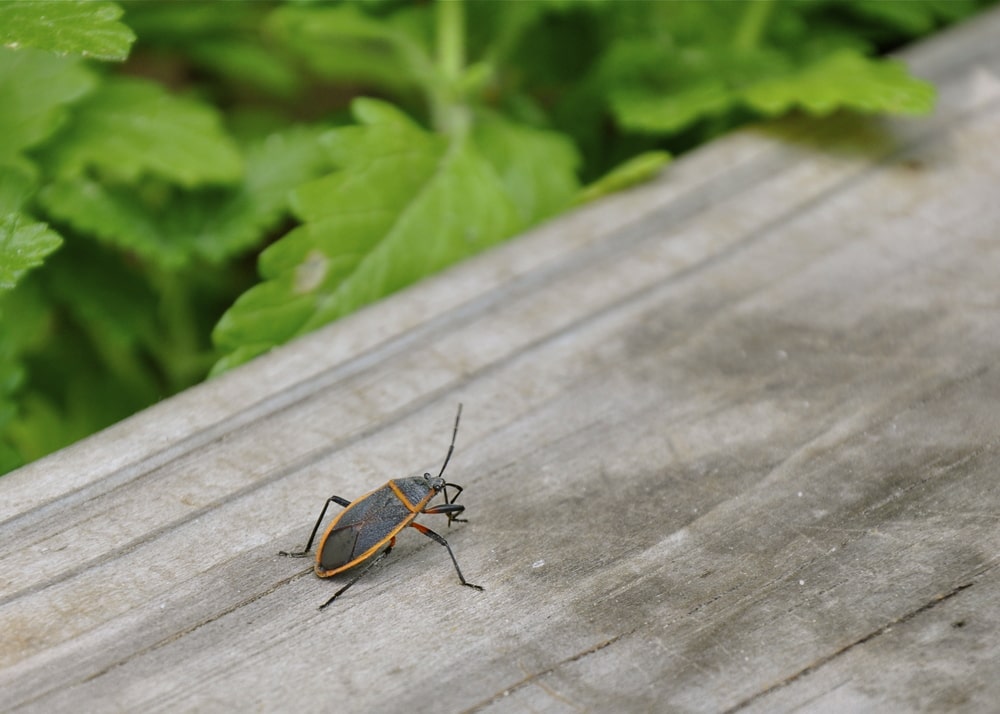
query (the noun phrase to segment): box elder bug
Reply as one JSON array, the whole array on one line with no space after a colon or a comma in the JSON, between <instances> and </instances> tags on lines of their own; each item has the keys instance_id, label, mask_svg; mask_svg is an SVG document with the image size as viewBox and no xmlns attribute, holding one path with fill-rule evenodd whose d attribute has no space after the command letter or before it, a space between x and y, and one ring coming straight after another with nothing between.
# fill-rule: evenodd
<instances>
[{"instance_id":1,"label":"box elder bug","mask_svg":"<svg viewBox=\"0 0 1000 714\"><path fill-rule=\"evenodd\" d=\"M449 528L452 522L468 522L457 516L464 511L464 506L454 502L464 489L457 484L446 482L442 476L453 454L462 408L459 404L450 446L439 474L433 478L429 472L421 476L392 480L352 502L335 495L327 500L303 550L295 552L280 551L280 556L307 557L330 503L336 503L345 509L330 523L320 540L316 552L315 574L320 577L330 577L369 561L365 567L321 606L321 610L332 603L391 552L398 533L407 526L412 527L444 546L450 555L462 585L482 591L482 587L466 581L448 542L441 535L414 521L418 514L447 514ZM428 504L439 492L443 492L445 503L432 506ZM454 497L449 498L448 487L455 490Z\"/></svg>"}]
</instances>

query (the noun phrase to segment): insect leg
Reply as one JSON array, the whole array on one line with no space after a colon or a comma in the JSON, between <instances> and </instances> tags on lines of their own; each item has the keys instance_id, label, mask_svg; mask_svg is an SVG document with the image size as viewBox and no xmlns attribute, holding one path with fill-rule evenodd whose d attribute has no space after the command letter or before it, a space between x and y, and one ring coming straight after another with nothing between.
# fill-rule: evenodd
<instances>
[{"instance_id":1,"label":"insect leg","mask_svg":"<svg viewBox=\"0 0 1000 714\"><path fill-rule=\"evenodd\" d=\"M466 523L469 519L459 518L456 516L465 510L465 505L450 503L446 503L425 508L422 512L428 514L446 514L448 517L448 523L449 527L452 522L459 522Z\"/></svg>"},{"instance_id":2,"label":"insect leg","mask_svg":"<svg viewBox=\"0 0 1000 714\"><path fill-rule=\"evenodd\" d=\"M373 558L364 568L364 569L355 576L346 584L342 587L322 605L317 609L322 610L328 606L359 580L390 553L395 543L395 538L392 538L386 549Z\"/></svg>"},{"instance_id":3,"label":"insect leg","mask_svg":"<svg viewBox=\"0 0 1000 714\"><path fill-rule=\"evenodd\" d=\"M472 584L466 581L460 569L456 559L447 541L440 535L423 525L412 521L409 525L416 529L439 543L445 547L450 555L462 585L474 588L481 591L485 589L481 586Z\"/></svg>"},{"instance_id":4,"label":"insect leg","mask_svg":"<svg viewBox=\"0 0 1000 714\"><path fill-rule=\"evenodd\" d=\"M348 507L350 502L338 496L334 495L327 500L313 529L306 545L302 551L296 551L292 552L280 551L279 555L299 558L308 556L313 542L320 525L324 518L330 503L336 503L344 507Z\"/></svg>"}]
</instances>

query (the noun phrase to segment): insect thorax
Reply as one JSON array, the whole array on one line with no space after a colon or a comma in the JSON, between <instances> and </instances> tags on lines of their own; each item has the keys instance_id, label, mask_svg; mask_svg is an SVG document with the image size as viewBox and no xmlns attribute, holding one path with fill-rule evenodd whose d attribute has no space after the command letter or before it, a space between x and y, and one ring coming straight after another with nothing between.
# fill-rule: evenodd
<instances>
[{"instance_id":1,"label":"insect thorax","mask_svg":"<svg viewBox=\"0 0 1000 714\"><path fill-rule=\"evenodd\" d=\"M436 493L444 487L444 480L440 478L429 478L425 476L419 476L393 480L395 484L411 503L415 505L427 497Z\"/></svg>"}]
</instances>

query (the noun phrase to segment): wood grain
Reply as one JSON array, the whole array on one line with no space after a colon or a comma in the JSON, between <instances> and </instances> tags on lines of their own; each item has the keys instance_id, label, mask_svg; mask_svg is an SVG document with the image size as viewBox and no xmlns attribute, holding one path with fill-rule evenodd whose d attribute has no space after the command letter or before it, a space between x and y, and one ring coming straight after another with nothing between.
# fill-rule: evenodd
<instances>
[{"instance_id":1,"label":"wood grain","mask_svg":"<svg viewBox=\"0 0 1000 714\"><path fill-rule=\"evenodd\" d=\"M727 137L677 163L660 181L572 214L0 480L0 709L7 711L335 711L342 712L985 711L1000 699L996 670L1000 624L1000 368L1000 152L1000 13L992 12L910 51L905 61L940 87L940 109L926 120L840 118L773 123ZM390 558L323 613L316 609L344 579L318 580L307 562L276 556L301 545L327 496L355 498L389 479L433 470L445 456L456 403L466 405L449 478L463 485L469 523L446 529L444 517L421 519L447 536L466 575L483 593L460 587L444 549L414 531L404 533Z\"/></svg>"}]
</instances>

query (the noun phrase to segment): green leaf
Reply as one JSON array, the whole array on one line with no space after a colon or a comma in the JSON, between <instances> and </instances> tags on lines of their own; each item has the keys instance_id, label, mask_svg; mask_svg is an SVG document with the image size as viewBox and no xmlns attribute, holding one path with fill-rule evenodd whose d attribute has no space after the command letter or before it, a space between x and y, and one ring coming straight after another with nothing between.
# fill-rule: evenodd
<instances>
[{"instance_id":1,"label":"green leaf","mask_svg":"<svg viewBox=\"0 0 1000 714\"><path fill-rule=\"evenodd\" d=\"M0 466L6 466L13 469L71 443L74 439L67 434L67 426L65 416L58 407L37 394L30 393L17 400L14 412L4 430L4 439L0 448Z\"/></svg>"},{"instance_id":2,"label":"green leaf","mask_svg":"<svg viewBox=\"0 0 1000 714\"><path fill-rule=\"evenodd\" d=\"M398 93L420 84L427 86L433 83L434 68L429 51L402 22L399 27L388 20L369 16L353 5L288 4L276 10L268 20L267 29L314 71L329 79L379 88Z\"/></svg>"},{"instance_id":3,"label":"green leaf","mask_svg":"<svg viewBox=\"0 0 1000 714\"><path fill-rule=\"evenodd\" d=\"M955 21L972 14L977 10L977 3L971 0L913 0L888 2L884 0L854 0L847 5L853 12L862 17L876 20L911 36L916 36L928 33L938 25L940 20Z\"/></svg>"},{"instance_id":4,"label":"green leaf","mask_svg":"<svg viewBox=\"0 0 1000 714\"><path fill-rule=\"evenodd\" d=\"M236 348L219 359L213 366L208 376L212 377L216 376L245 363L267 352L275 346L275 343L271 341L264 341L251 344L246 344Z\"/></svg>"},{"instance_id":5,"label":"green leaf","mask_svg":"<svg viewBox=\"0 0 1000 714\"><path fill-rule=\"evenodd\" d=\"M483 62L484 58L488 58L487 64L491 66L491 71L513 64L507 59L511 52L515 50L526 33L546 15L546 7L540 2L476 2L465 4L466 18L466 44L474 61Z\"/></svg>"},{"instance_id":6,"label":"green leaf","mask_svg":"<svg viewBox=\"0 0 1000 714\"><path fill-rule=\"evenodd\" d=\"M542 0L540 4L557 11L567 11L582 7L587 8L611 4L618 0Z\"/></svg>"},{"instance_id":7,"label":"green leaf","mask_svg":"<svg viewBox=\"0 0 1000 714\"><path fill-rule=\"evenodd\" d=\"M144 47L166 57L181 58L197 67L200 82L224 87L228 97L234 88L239 89L249 86L260 89L282 98L288 98L302 85L304 76L261 30L264 18L273 11L270 2L133 2L128 5L128 22L142 39Z\"/></svg>"},{"instance_id":8,"label":"green leaf","mask_svg":"<svg viewBox=\"0 0 1000 714\"><path fill-rule=\"evenodd\" d=\"M127 21L144 42L162 49L171 48L182 50L190 46L193 40L197 44L210 39L217 39L227 36L257 37L259 42L262 21L272 10L269 3L253 2L160 2L134 1L128 3Z\"/></svg>"},{"instance_id":9,"label":"green leaf","mask_svg":"<svg viewBox=\"0 0 1000 714\"><path fill-rule=\"evenodd\" d=\"M123 11L116 3L99 1L54 1L34 0L13 2L9 0L0 5L0 43L9 48L32 47L61 54L76 54L106 60L124 61L135 38L134 33L125 25L118 21Z\"/></svg>"},{"instance_id":10,"label":"green leaf","mask_svg":"<svg viewBox=\"0 0 1000 714\"><path fill-rule=\"evenodd\" d=\"M52 330L53 317L48 299L40 285L36 275L23 282L14 290L0 294L0 332L4 337L0 340L6 348L12 346L15 352L20 353L37 349L45 342Z\"/></svg>"},{"instance_id":11,"label":"green leaf","mask_svg":"<svg viewBox=\"0 0 1000 714\"><path fill-rule=\"evenodd\" d=\"M250 42L242 39L223 39L202 42L188 47L187 52L191 58L201 66L221 75L235 84L248 84L283 98L292 97L302 86L301 72L291 62L262 46L256 37Z\"/></svg>"},{"instance_id":12,"label":"green leaf","mask_svg":"<svg viewBox=\"0 0 1000 714\"><path fill-rule=\"evenodd\" d=\"M24 274L31 269L40 266L46 256L58 248L62 241L61 237L49 228L46 224L34 222L22 213L9 213L0 216L0 289L8 290L13 288Z\"/></svg>"},{"instance_id":13,"label":"green leaf","mask_svg":"<svg viewBox=\"0 0 1000 714\"><path fill-rule=\"evenodd\" d=\"M737 97L721 79L708 79L670 92L659 92L630 88L614 91L610 97L611 108L619 124L626 130L643 133L664 134L676 132L703 118L719 115L731 109Z\"/></svg>"},{"instance_id":14,"label":"green leaf","mask_svg":"<svg viewBox=\"0 0 1000 714\"><path fill-rule=\"evenodd\" d=\"M18 395L18 414L6 428L6 441L12 445L24 461L30 461L41 457L129 416L150 403L138 401L132 384L112 372L101 370L100 366L93 363L90 354L83 360L82 355L89 346L79 341L60 343L61 353L45 356L63 364L54 364L47 371L46 378L54 378L53 385L61 389L60 393L35 388L21 390L25 393ZM72 371L67 375L66 354L73 355ZM61 365L62 373L54 372Z\"/></svg>"},{"instance_id":15,"label":"green leaf","mask_svg":"<svg viewBox=\"0 0 1000 714\"><path fill-rule=\"evenodd\" d=\"M219 263L258 244L288 210L291 189L328 169L331 163L319 146L320 129L295 128L272 135L250 147L247 153L245 182L235 189L209 188L181 191L151 181L139 186L108 185L82 176L54 183L41 192L40 201L49 214L108 244L133 251L163 268L175 270L196 259Z\"/></svg>"},{"instance_id":16,"label":"green leaf","mask_svg":"<svg viewBox=\"0 0 1000 714\"><path fill-rule=\"evenodd\" d=\"M10 291L28 271L42 264L45 257L62 244L62 238L43 223L38 223L21 211L22 206L34 191L34 177L21 167L0 164L0 291Z\"/></svg>"},{"instance_id":17,"label":"green leaf","mask_svg":"<svg viewBox=\"0 0 1000 714\"><path fill-rule=\"evenodd\" d=\"M283 132L275 133L256 143L248 149L246 157L247 170L245 183L223 203L210 208L213 221L208 229L201 229L206 238L199 248L200 255L209 261L219 262L258 244L268 231L272 230L290 209L290 191L301 184L318 176L330 168L330 160L319 148L319 137L327 130L309 127L292 127Z\"/></svg>"},{"instance_id":18,"label":"green leaf","mask_svg":"<svg viewBox=\"0 0 1000 714\"><path fill-rule=\"evenodd\" d=\"M20 361L24 353L38 348L44 341L51 328L51 310L36 281L28 280L18 285L16 289L0 293L0 395L7 395L23 385L24 371Z\"/></svg>"},{"instance_id":19,"label":"green leaf","mask_svg":"<svg viewBox=\"0 0 1000 714\"><path fill-rule=\"evenodd\" d=\"M36 190L36 177L28 168L18 164L0 164L0 215L10 214L19 211Z\"/></svg>"},{"instance_id":20,"label":"green leaf","mask_svg":"<svg viewBox=\"0 0 1000 714\"><path fill-rule=\"evenodd\" d=\"M160 354L152 353L148 346L160 338L162 327L160 315L165 295L148 285L148 276L141 276L135 263L76 236L39 271L0 298L0 371L5 361L21 369L22 381L11 394L17 406L9 424L0 426L0 443L6 442L24 461L37 458L124 417L164 396L165 386L156 365Z\"/></svg>"},{"instance_id":21,"label":"green leaf","mask_svg":"<svg viewBox=\"0 0 1000 714\"><path fill-rule=\"evenodd\" d=\"M146 277L140 273L134 263L111 251L101 249L85 240L78 239L69 242L62 251L47 264L43 282L50 298L88 332L97 348L108 353L117 350L131 353L128 358L134 358L137 347L157 344L157 308L158 296ZM120 362L119 357L105 359L106 362Z\"/></svg>"},{"instance_id":22,"label":"green leaf","mask_svg":"<svg viewBox=\"0 0 1000 714\"><path fill-rule=\"evenodd\" d=\"M933 108L935 93L933 85L909 75L903 64L898 61L869 59L852 50L841 50L818 62L790 75L766 80L744 90L742 94L746 103L763 114L777 115L798 107L813 115L823 116L840 109L901 114L924 114Z\"/></svg>"},{"instance_id":23,"label":"green leaf","mask_svg":"<svg viewBox=\"0 0 1000 714\"><path fill-rule=\"evenodd\" d=\"M90 167L118 181L131 182L147 174L189 187L207 183L232 183L239 179L242 172L242 162L238 149L223 130L217 113L206 104L170 95L155 83L132 79L111 79L77 105L73 121L49 143L44 155L52 170L64 177L78 176Z\"/></svg>"},{"instance_id":24,"label":"green leaf","mask_svg":"<svg viewBox=\"0 0 1000 714\"><path fill-rule=\"evenodd\" d=\"M182 362L189 363L194 357L183 331L172 330L169 312L173 309L172 275L160 272L151 281L148 272L128 256L93 244L78 236L47 264L44 273L40 274L47 296L58 309L60 329L52 335L40 360L58 369L60 353L81 354L82 367L93 371L92 378L100 382L114 380L125 393L108 397L108 418L122 415L156 401L166 391L189 386L190 380L179 385L174 383L173 376ZM64 399L72 387L73 375L58 374L42 376L54 397ZM185 276L188 292L196 276ZM204 358L198 376L203 376L206 365ZM184 330L191 331L190 320Z\"/></svg>"},{"instance_id":25,"label":"green leaf","mask_svg":"<svg viewBox=\"0 0 1000 714\"><path fill-rule=\"evenodd\" d=\"M934 94L931 85L912 77L899 62L867 59L858 49L845 47L828 53L817 60L800 65L771 49L702 48L680 53L675 64L671 65L672 55L653 46L638 44L631 47L619 47L605 60L605 81L613 84L608 93L611 107L618 123L629 131L654 134L675 133L702 119L727 115L744 103L762 114L773 116L799 108L816 115L824 115L840 109L874 112L918 114L931 110Z\"/></svg>"},{"instance_id":26,"label":"green leaf","mask_svg":"<svg viewBox=\"0 0 1000 714\"><path fill-rule=\"evenodd\" d=\"M19 467L24 464L24 459L14 447L0 440L0 475L7 473Z\"/></svg>"},{"instance_id":27,"label":"green leaf","mask_svg":"<svg viewBox=\"0 0 1000 714\"><path fill-rule=\"evenodd\" d=\"M0 162L9 162L16 159L21 152L45 140L62 124L66 116L66 106L91 90L95 82L94 76L75 59L58 57L46 52L29 49L14 51L0 49L0 140Z\"/></svg>"},{"instance_id":28,"label":"green leaf","mask_svg":"<svg viewBox=\"0 0 1000 714\"><path fill-rule=\"evenodd\" d=\"M637 184L645 182L657 176L670 161L671 157L669 153L661 151L649 151L634 157L616 167L596 181L588 185L581 190L578 197L578 203L588 202L596 199L625 189Z\"/></svg>"},{"instance_id":29,"label":"green leaf","mask_svg":"<svg viewBox=\"0 0 1000 714\"><path fill-rule=\"evenodd\" d=\"M0 293L0 475L21 465L28 459L16 440L10 439L10 433L19 413L17 392L24 388L27 372L24 363L24 357L27 352L36 349L50 331L51 312L36 284L26 280L14 290Z\"/></svg>"},{"instance_id":30,"label":"green leaf","mask_svg":"<svg viewBox=\"0 0 1000 714\"><path fill-rule=\"evenodd\" d=\"M427 133L391 105L373 100L356 100L351 109L361 125L330 131L325 140L340 171L305 185L294 193L295 210L305 223L268 248L261 256L260 269L265 281L242 295L218 323L212 337L230 357L219 364L233 366L233 355L250 356L335 319L503 239L522 227L516 208L495 171L467 136L446 137Z\"/></svg>"},{"instance_id":31,"label":"green leaf","mask_svg":"<svg viewBox=\"0 0 1000 714\"><path fill-rule=\"evenodd\" d=\"M603 59L598 71L599 83L605 86L612 111L619 125L629 131L653 134L668 134L682 130L703 119L725 115L738 104L741 88L786 71L790 63L779 53L771 49L704 45L687 48L672 48L659 40L630 43L617 42Z\"/></svg>"},{"instance_id":32,"label":"green leaf","mask_svg":"<svg viewBox=\"0 0 1000 714\"><path fill-rule=\"evenodd\" d=\"M571 204L579 188L576 171L580 163L580 156L572 142L564 135L511 122L499 115L482 113L474 124L473 139L478 150L493 166L520 214L522 225L528 226L561 212Z\"/></svg>"}]
</instances>

